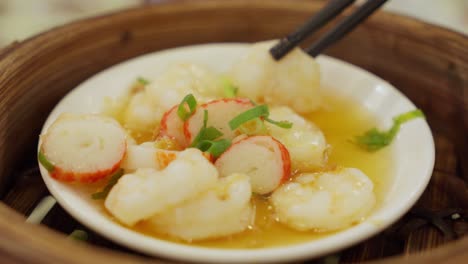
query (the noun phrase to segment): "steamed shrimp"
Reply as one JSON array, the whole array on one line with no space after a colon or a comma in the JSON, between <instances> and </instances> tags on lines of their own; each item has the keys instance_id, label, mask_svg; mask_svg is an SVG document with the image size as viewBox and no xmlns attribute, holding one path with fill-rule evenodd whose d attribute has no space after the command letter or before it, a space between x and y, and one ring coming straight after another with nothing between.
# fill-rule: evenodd
<instances>
[{"instance_id":1,"label":"steamed shrimp","mask_svg":"<svg viewBox=\"0 0 468 264\"><path fill-rule=\"evenodd\" d=\"M132 131L152 131L158 126L163 114L163 110L151 101L145 91L142 91L137 93L131 97L128 104L123 113L123 122L126 128Z\"/></svg>"},{"instance_id":2,"label":"steamed shrimp","mask_svg":"<svg viewBox=\"0 0 468 264\"><path fill-rule=\"evenodd\" d=\"M107 102L108 106L107 112L111 112L111 114L122 113L121 118L127 129L138 132L144 132L158 130L162 118L165 112L181 102L182 99L188 94L192 94L201 102L208 101L222 95L222 86L221 79L216 75L204 67L199 65L186 63L171 66L164 72L159 75L147 85L143 85L135 92L129 91L124 97L111 100Z\"/></svg>"},{"instance_id":3,"label":"steamed shrimp","mask_svg":"<svg viewBox=\"0 0 468 264\"><path fill-rule=\"evenodd\" d=\"M193 198L216 185L218 174L216 169L204 156L198 149L188 149L179 153L176 159L171 162L165 169L159 171L154 169L138 169L133 173L124 175L112 189L105 201L105 206L109 212L121 222L127 225L131 226L141 220L147 219L156 214L178 204Z\"/></svg>"},{"instance_id":4,"label":"steamed shrimp","mask_svg":"<svg viewBox=\"0 0 468 264\"><path fill-rule=\"evenodd\" d=\"M247 51L247 54L234 64L229 73L232 82L240 88L239 92L241 96L245 96L255 101L271 104L288 105L296 111L300 113L306 113L317 109L321 102L320 89L320 76L319 67L315 60L298 48L294 49L279 61L275 61L267 51L274 45L275 41L268 41L255 44Z\"/></svg>"},{"instance_id":5,"label":"steamed shrimp","mask_svg":"<svg viewBox=\"0 0 468 264\"><path fill-rule=\"evenodd\" d=\"M293 123L293 126L289 129L284 129L269 123L265 123L271 135L285 145L289 152L291 160L292 171L308 172L321 167L326 163L328 145L322 132L315 124L306 120L288 107L275 107L270 110L270 117L275 120L287 120Z\"/></svg>"},{"instance_id":6,"label":"steamed shrimp","mask_svg":"<svg viewBox=\"0 0 468 264\"><path fill-rule=\"evenodd\" d=\"M161 170L168 166L171 162L177 158L177 155L181 152L177 151L169 150L157 148L154 142L146 142L139 145L128 145L125 157L121 164L121 168L125 169L125 171L133 171L137 169L147 168L151 168L157 170Z\"/></svg>"},{"instance_id":7,"label":"steamed shrimp","mask_svg":"<svg viewBox=\"0 0 468 264\"><path fill-rule=\"evenodd\" d=\"M364 173L357 169L353 168L339 168L333 171L317 173L304 174L298 177L293 181L282 186L274 192L270 199L280 222L294 229L302 231L308 230L323 231L331 231L340 229L351 226L363 220L369 213L377 202L373 190L373 183Z\"/></svg>"},{"instance_id":8,"label":"steamed shrimp","mask_svg":"<svg viewBox=\"0 0 468 264\"><path fill-rule=\"evenodd\" d=\"M212 72L200 65L186 63L171 66L163 73L157 77L146 87L149 98L152 102L164 111L168 110L175 105L179 104L184 97L188 94L193 94L197 100L202 103L213 99L222 94L221 83L220 79Z\"/></svg>"},{"instance_id":9,"label":"steamed shrimp","mask_svg":"<svg viewBox=\"0 0 468 264\"><path fill-rule=\"evenodd\" d=\"M216 186L193 199L168 210L155 215L147 223L151 229L188 241L200 240L204 239L220 237L241 232L246 229L253 223L254 211L250 203L251 193L251 187L248 176L241 174L233 174L224 178L220 178Z\"/></svg>"}]
</instances>

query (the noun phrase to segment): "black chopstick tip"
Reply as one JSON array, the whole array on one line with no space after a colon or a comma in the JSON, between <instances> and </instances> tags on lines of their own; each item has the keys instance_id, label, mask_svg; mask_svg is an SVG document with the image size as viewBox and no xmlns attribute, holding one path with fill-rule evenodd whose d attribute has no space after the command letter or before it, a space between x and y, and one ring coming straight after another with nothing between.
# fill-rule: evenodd
<instances>
[{"instance_id":1,"label":"black chopstick tip","mask_svg":"<svg viewBox=\"0 0 468 264\"><path fill-rule=\"evenodd\" d=\"M293 43L286 38L283 38L275 45L269 50L270 53L275 60L279 60L287 54L290 50L294 48L296 44Z\"/></svg>"},{"instance_id":2,"label":"black chopstick tip","mask_svg":"<svg viewBox=\"0 0 468 264\"><path fill-rule=\"evenodd\" d=\"M330 0L328 4L295 31L279 41L277 44L270 49L270 53L275 60L279 60L300 43L304 39L336 16L350 5L356 1L354 0ZM310 47L305 51L313 57L318 56L324 50L339 40L345 35L351 31L359 24L363 21L388 0L369 0L360 6L357 10L337 24L334 28L319 39Z\"/></svg>"}]
</instances>

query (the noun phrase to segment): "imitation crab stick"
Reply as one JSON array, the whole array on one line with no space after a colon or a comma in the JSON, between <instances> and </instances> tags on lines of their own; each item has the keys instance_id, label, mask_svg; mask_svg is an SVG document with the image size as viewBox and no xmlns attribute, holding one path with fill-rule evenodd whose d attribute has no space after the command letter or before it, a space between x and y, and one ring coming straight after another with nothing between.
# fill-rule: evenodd
<instances>
[{"instance_id":1,"label":"imitation crab stick","mask_svg":"<svg viewBox=\"0 0 468 264\"><path fill-rule=\"evenodd\" d=\"M288 151L281 143L272 137L268 136L252 136L237 142L230 147L227 151L223 153L215 163L221 177L229 175L233 173L243 173L249 176L251 183L253 192L260 194L266 194L271 192L277 188L281 183L287 180L290 175L291 169L291 163Z\"/></svg>"},{"instance_id":2,"label":"imitation crab stick","mask_svg":"<svg viewBox=\"0 0 468 264\"><path fill-rule=\"evenodd\" d=\"M125 155L127 142L125 130L113 119L103 116L88 114L62 114L48 129L46 133L41 136L42 143L40 149L38 157L40 162L49 172L52 177L58 180L68 182L77 182L88 183L97 181L105 177L118 169Z\"/></svg>"},{"instance_id":3,"label":"imitation crab stick","mask_svg":"<svg viewBox=\"0 0 468 264\"><path fill-rule=\"evenodd\" d=\"M206 109L208 116L208 127L212 126L220 131L224 135L220 138L227 139L233 139L236 135L235 131L231 130L228 123L231 119L243 112L255 106L253 104L249 99L241 98L230 98L228 99L223 99L215 100L199 106L195 112L184 124L184 132L187 142L192 142L199 132L203 125L204 113Z\"/></svg>"},{"instance_id":4,"label":"imitation crab stick","mask_svg":"<svg viewBox=\"0 0 468 264\"><path fill-rule=\"evenodd\" d=\"M162 117L158 135L156 137L168 137L174 139L180 146L184 147L188 145L184 133L183 127L184 123L177 113L179 105L176 105L164 113L163 117Z\"/></svg>"}]
</instances>

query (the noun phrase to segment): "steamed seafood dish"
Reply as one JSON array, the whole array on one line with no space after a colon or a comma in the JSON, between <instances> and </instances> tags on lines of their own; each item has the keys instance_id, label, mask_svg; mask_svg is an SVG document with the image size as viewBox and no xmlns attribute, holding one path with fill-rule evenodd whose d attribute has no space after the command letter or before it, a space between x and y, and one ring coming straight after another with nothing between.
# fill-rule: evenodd
<instances>
[{"instance_id":1,"label":"steamed seafood dish","mask_svg":"<svg viewBox=\"0 0 468 264\"><path fill-rule=\"evenodd\" d=\"M304 236L325 235L345 229L364 221L378 205L385 179L385 169L389 167L388 152L374 153L363 150L345 139L369 128L362 125L374 125L371 118L354 119L356 111L347 106L333 110L336 105L320 82L320 70L317 62L298 48L279 61L274 61L267 51L273 42L264 42L252 45L243 56L225 72L218 72L205 66L188 62L171 65L159 74L136 79L125 94L104 100L102 113L62 113L40 137L39 160L52 178L79 189L85 185L89 199L103 207L110 217L125 227L163 239L209 246L226 241L243 241L242 247L260 247L274 245L267 243L252 243L253 239L266 241L273 236ZM284 239L285 243L301 240Z\"/></svg>"}]
</instances>

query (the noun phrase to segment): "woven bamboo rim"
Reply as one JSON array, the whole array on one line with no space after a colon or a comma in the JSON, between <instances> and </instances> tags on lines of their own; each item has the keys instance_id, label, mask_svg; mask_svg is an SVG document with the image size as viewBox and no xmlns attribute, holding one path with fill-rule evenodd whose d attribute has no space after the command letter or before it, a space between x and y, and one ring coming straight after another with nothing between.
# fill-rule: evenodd
<instances>
[{"instance_id":1,"label":"woven bamboo rim","mask_svg":"<svg viewBox=\"0 0 468 264\"><path fill-rule=\"evenodd\" d=\"M145 53L177 46L200 43L254 41L282 36L301 23L311 14L320 8L323 3L308 1L241 0L237 1L184 1L130 10L106 16L85 20L55 29L20 43L14 43L0 52L0 128L0 192L3 201L0 205L0 260L4 263L171 263L167 261L151 259L66 240L64 236L43 226L25 224L23 216L11 208L12 204L5 195L14 185L17 172L25 166L25 157L33 160L39 130L49 111L65 93L90 76L116 63ZM379 12L338 44L328 50L328 54L350 62L366 69L391 82L425 111L436 138L437 156L436 166L430 188L420 202L434 207L453 206L468 209L466 182L468 178L468 42L466 37L450 31L400 16ZM447 244L440 240L431 241L434 231L424 231L417 239L431 242L416 242L415 248L405 251L403 255L381 260L377 263L468 263L468 236ZM24 201L23 208L32 205L35 201ZM418 246L422 249L440 246L433 250L417 251ZM355 262L366 258L357 256ZM453 197L449 201L441 196Z\"/></svg>"}]
</instances>

